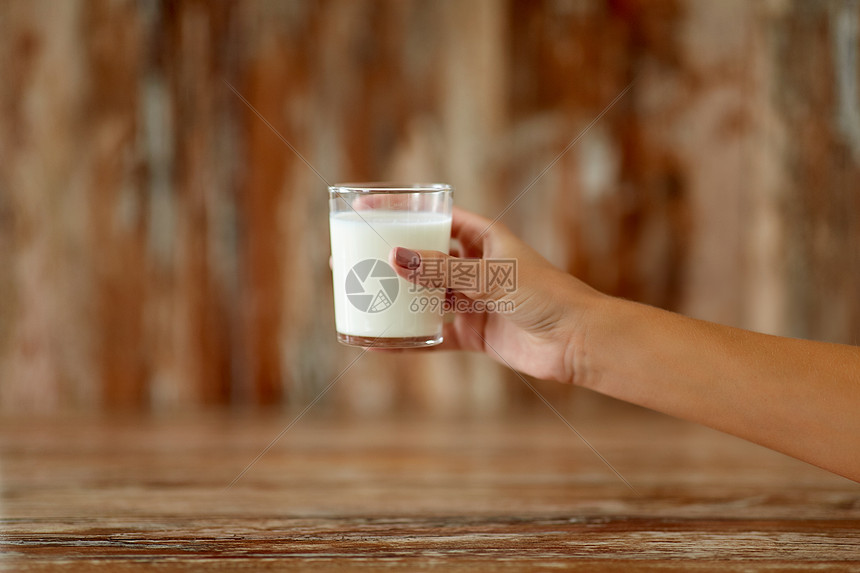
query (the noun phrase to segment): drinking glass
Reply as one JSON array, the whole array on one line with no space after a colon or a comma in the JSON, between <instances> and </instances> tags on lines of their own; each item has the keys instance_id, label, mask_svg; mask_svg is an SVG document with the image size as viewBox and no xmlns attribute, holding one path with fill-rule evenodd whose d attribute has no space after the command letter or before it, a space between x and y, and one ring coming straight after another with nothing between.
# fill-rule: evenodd
<instances>
[{"instance_id":1,"label":"drinking glass","mask_svg":"<svg viewBox=\"0 0 860 573\"><path fill-rule=\"evenodd\" d=\"M331 249L336 327L338 340L347 345L389 348L406 348L432 346L442 342L443 313L445 289L419 286L398 276L389 263L389 254L394 247L449 252L453 187L446 184L343 183L329 187Z\"/></svg>"}]
</instances>

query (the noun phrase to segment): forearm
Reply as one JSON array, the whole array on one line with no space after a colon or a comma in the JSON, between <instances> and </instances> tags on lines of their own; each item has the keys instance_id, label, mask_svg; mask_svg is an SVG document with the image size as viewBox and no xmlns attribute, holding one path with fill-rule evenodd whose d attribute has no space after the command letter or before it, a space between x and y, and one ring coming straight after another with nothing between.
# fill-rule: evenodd
<instances>
[{"instance_id":1,"label":"forearm","mask_svg":"<svg viewBox=\"0 0 860 573\"><path fill-rule=\"evenodd\" d=\"M783 452L860 481L860 348L770 336L697 320L646 306L616 299L607 299L595 313L584 331L577 367L577 383L602 393L678 417L701 423Z\"/></svg>"}]
</instances>

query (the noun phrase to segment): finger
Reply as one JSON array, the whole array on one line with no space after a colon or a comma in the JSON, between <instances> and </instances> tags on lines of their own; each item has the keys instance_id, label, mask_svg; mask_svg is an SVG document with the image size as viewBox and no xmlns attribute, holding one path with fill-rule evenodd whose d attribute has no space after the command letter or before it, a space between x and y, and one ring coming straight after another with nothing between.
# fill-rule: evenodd
<instances>
[{"instance_id":1,"label":"finger","mask_svg":"<svg viewBox=\"0 0 860 573\"><path fill-rule=\"evenodd\" d=\"M467 251L476 251L475 256L482 256L482 240L486 237L485 233L491 228L493 222L486 218L458 207L454 206L452 212L452 237L458 240Z\"/></svg>"},{"instance_id":2,"label":"finger","mask_svg":"<svg viewBox=\"0 0 860 573\"><path fill-rule=\"evenodd\" d=\"M389 263L398 275L413 283L430 288L445 288L447 283L447 266L446 262L450 255L437 251L424 250L424 251L414 250L402 247L394 247L389 254Z\"/></svg>"},{"instance_id":3,"label":"finger","mask_svg":"<svg viewBox=\"0 0 860 573\"><path fill-rule=\"evenodd\" d=\"M414 250L402 247L395 247L389 254L389 263L398 275L413 283L432 289L451 288L460 292L474 300L494 300L505 294L497 289L487 293L485 282L480 278L486 275L484 267L486 260L473 258L465 259L452 257L439 251L425 250Z\"/></svg>"},{"instance_id":4,"label":"finger","mask_svg":"<svg viewBox=\"0 0 860 573\"><path fill-rule=\"evenodd\" d=\"M484 340L476 333L483 332L486 320L486 314L482 313L461 313L457 314L454 322L446 323L443 328L443 333L444 341L437 347L441 350L484 351Z\"/></svg>"},{"instance_id":5,"label":"finger","mask_svg":"<svg viewBox=\"0 0 860 573\"><path fill-rule=\"evenodd\" d=\"M470 314L474 314L474 303L475 299L471 298L465 294L448 288L446 295L446 309L450 310L452 314L458 315Z\"/></svg>"}]
</instances>

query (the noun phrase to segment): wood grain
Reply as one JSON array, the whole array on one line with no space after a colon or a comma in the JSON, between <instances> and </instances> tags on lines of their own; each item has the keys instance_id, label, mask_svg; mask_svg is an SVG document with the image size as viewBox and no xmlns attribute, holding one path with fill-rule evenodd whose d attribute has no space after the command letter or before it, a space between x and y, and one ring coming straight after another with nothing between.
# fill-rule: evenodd
<instances>
[{"instance_id":1,"label":"wood grain","mask_svg":"<svg viewBox=\"0 0 860 573\"><path fill-rule=\"evenodd\" d=\"M224 487L288 424L289 416L216 413L178 418L32 420L6 419L0 422L0 530L1 568L17 571L46 571L61 565L74 571L216 570L482 570L525 571L561 568L618 571L708 570L749 571L843 571L860 566L860 485L726 435L633 408L606 404L586 412L564 411L583 434L637 489L633 493L561 423L540 410L501 421L391 417L367 421L312 415L295 426L230 489Z\"/></svg>"}]
</instances>

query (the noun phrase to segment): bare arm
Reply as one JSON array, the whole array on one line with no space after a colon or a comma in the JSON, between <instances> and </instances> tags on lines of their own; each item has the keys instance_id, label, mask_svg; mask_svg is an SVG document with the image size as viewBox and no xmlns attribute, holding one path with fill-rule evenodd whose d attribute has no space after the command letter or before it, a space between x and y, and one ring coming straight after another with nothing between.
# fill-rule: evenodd
<instances>
[{"instance_id":1,"label":"bare arm","mask_svg":"<svg viewBox=\"0 0 860 573\"><path fill-rule=\"evenodd\" d=\"M515 292L454 293L460 300L513 301L512 313L466 312L458 314L454 323L446 326L444 348L479 351L533 376L576 384L636 404L724 431L798 458L860 482L860 348L765 335L698 320L648 306L603 295L556 268L502 226L463 210L455 210L452 234L465 245L465 257L518 259L518 283ZM420 283L424 260L450 256L441 252L393 249L390 262L399 273Z\"/></svg>"},{"instance_id":2,"label":"bare arm","mask_svg":"<svg viewBox=\"0 0 860 573\"><path fill-rule=\"evenodd\" d=\"M598 308L579 342L578 383L601 393L715 428L798 458L860 482L860 348L772 336L701 321L627 301L611 299Z\"/></svg>"}]
</instances>

